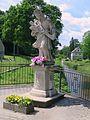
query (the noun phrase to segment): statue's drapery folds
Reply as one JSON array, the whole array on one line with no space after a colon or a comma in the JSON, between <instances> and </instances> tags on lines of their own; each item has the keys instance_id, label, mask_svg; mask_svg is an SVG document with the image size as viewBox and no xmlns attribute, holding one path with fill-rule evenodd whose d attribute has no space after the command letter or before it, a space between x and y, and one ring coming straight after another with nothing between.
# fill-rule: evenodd
<instances>
[{"instance_id":1,"label":"statue's drapery folds","mask_svg":"<svg viewBox=\"0 0 90 120\"><path fill-rule=\"evenodd\" d=\"M55 38L55 30L54 26L50 20L50 19L47 18L46 15L45 15L40 11L42 10L37 9L35 11L34 9L34 14L36 18L37 19L35 19L32 21L30 21L30 26L31 24L30 28L32 32L31 31L31 35L35 37L36 39L35 43L33 43L33 47L38 49L39 51L39 55L40 57L44 57L48 59L48 61L53 61L53 56L52 58L51 51L52 47L51 40L54 40Z\"/></svg>"}]
</instances>

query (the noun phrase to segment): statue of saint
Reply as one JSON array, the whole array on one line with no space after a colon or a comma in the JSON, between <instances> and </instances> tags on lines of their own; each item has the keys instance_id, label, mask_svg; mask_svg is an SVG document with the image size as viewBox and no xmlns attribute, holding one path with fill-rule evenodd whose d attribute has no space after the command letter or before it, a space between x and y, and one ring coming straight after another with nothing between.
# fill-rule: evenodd
<instances>
[{"instance_id":1,"label":"statue of saint","mask_svg":"<svg viewBox=\"0 0 90 120\"><path fill-rule=\"evenodd\" d=\"M55 30L54 26L51 22L49 18L47 18L47 16L42 13L41 10L37 9L35 11L34 9L34 14L36 18L36 19L33 20L35 21L30 21L30 26L31 24L30 29L32 30L31 35L37 38L36 39L35 43L33 43L33 47L38 49L39 51L39 55L40 57L44 57L48 59L48 61L53 61L53 58L51 54L52 45L51 44L51 40L54 40L55 38Z\"/></svg>"}]
</instances>

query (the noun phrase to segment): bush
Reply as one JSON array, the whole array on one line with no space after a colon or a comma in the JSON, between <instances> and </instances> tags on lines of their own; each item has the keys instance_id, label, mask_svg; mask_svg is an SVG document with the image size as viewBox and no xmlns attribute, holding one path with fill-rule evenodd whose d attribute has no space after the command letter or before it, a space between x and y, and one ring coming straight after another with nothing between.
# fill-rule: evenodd
<instances>
[{"instance_id":1,"label":"bush","mask_svg":"<svg viewBox=\"0 0 90 120\"><path fill-rule=\"evenodd\" d=\"M69 61L69 58L66 58L65 61Z\"/></svg>"},{"instance_id":2,"label":"bush","mask_svg":"<svg viewBox=\"0 0 90 120\"><path fill-rule=\"evenodd\" d=\"M82 61L82 59L78 58L77 61Z\"/></svg>"},{"instance_id":3,"label":"bush","mask_svg":"<svg viewBox=\"0 0 90 120\"><path fill-rule=\"evenodd\" d=\"M76 64L71 67L75 70L79 69L78 68L78 65Z\"/></svg>"}]
</instances>

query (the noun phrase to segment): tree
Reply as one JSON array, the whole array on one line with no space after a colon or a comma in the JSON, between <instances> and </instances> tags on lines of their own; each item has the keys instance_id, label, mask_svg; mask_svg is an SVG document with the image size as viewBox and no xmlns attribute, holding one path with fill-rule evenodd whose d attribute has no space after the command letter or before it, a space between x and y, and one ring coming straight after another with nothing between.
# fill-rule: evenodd
<instances>
[{"instance_id":1,"label":"tree","mask_svg":"<svg viewBox=\"0 0 90 120\"><path fill-rule=\"evenodd\" d=\"M28 42L29 40L30 42L30 36L31 38L30 34L29 25L29 18L30 18L29 14L31 11L29 4L28 6L27 3L23 3L22 5L12 6L10 7L8 11L7 10L5 15L4 22L2 33L2 36L4 40L5 42L5 40L9 42L11 42L20 47L24 48L24 50L24 51L28 49L26 49L25 48L27 48L27 43L30 44L32 43ZM29 52L30 50L30 49L28 50ZM29 47L31 47L30 45Z\"/></svg>"},{"instance_id":2,"label":"tree","mask_svg":"<svg viewBox=\"0 0 90 120\"><path fill-rule=\"evenodd\" d=\"M83 41L81 47L82 45L82 48L84 56L85 57L90 59L90 31L88 31L84 33L83 37Z\"/></svg>"},{"instance_id":3,"label":"tree","mask_svg":"<svg viewBox=\"0 0 90 120\"><path fill-rule=\"evenodd\" d=\"M68 46L64 46L60 51L60 53L64 55L66 58L69 57L70 51Z\"/></svg>"},{"instance_id":4,"label":"tree","mask_svg":"<svg viewBox=\"0 0 90 120\"><path fill-rule=\"evenodd\" d=\"M58 37L60 34L62 30L62 26L63 26L61 22L61 15L62 15L59 9L55 6L50 5L46 4L43 0L23 0L19 6L18 4L15 6L11 6L8 11L5 12L4 22L2 32L2 37L4 41L5 41L5 40L13 43L14 42L17 46L22 47L23 50L24 48L25 54L29 54L36 50L32 48L32 43L35 42L35 39L32 37L30 32L31 32L29 28L30 27L29 20L30 22L33 18L34 20L33 12L37 5L38 6L41 8L42 12L44 12L52 21L55 25L56 31L56 39L57 40L53 41L53 46L54 50L53 50L54 52L56 48L57 50L57 47L55 47L59 44L58 39Z\"/></svg>"},{"instance_id":5,"label":"tree","mask_svg":"<svg viewBox=\"0 0 90 120\"><path fill-rule=\"evenodd\" d=\"M74 49L80 45L79 41L77 40L79 39L74 39L72 36L70 43L70 47L69 45L70 49L70 52L74 50Z\"/></svg>"},{"instance_id":6,"label":"tree","mask_svg":"<svg viewBox=\"0 0 90 120\"><path fill-rule=\"evenodd\" d=\"M0 10L0 39L2 39L2 28L4 21L4 12Z\"/></svg>"}]
</instances>

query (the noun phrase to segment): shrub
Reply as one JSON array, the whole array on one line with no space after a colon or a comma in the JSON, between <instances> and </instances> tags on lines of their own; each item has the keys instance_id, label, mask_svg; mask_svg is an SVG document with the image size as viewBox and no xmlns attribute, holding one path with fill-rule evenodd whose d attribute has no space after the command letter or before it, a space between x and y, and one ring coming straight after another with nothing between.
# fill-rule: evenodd
<instances>
[{"instance_id":1,"label":"shrub","mask_svg":"<svg viewBox=\"0 0 90 120\"><path fill-rule=\"evenodd\" d=\"M77 61L82 61L82 59L78 58L77 57Z\"/></svg>"},{"instance_id":2,"label":"shrub","mask_svg":"<svg viewBox=\"0 0 90 120\"><path fill-rule=\"evenodd\" d=\"M78 65L76 64L71 67L75 70L79 69L78 68Z\"/></svg>"},{"instance_id":3,"label":"shrub","mask_svg":"<svg viewBox=\"0 0 90 120\"><path fill-rule=\"evenodd\" d=\"M71 59L67 58L66 57L65 61L69 61Z\"/></svg>"}]
</instances>

